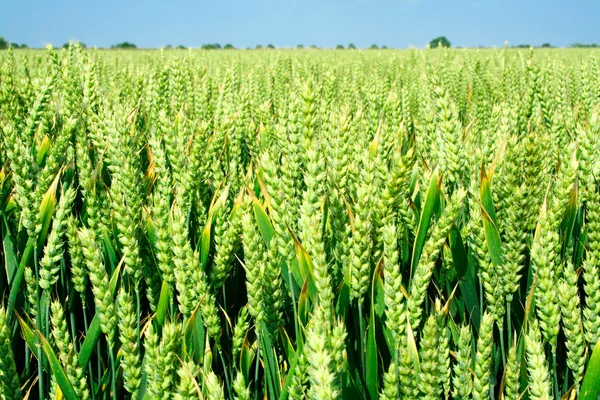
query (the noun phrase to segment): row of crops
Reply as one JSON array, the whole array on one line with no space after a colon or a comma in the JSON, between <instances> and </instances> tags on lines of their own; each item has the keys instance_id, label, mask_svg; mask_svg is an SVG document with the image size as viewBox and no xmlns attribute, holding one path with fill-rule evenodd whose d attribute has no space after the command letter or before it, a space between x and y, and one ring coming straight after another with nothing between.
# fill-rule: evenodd
<instances>
[{"instance_id":1,"label":"row of crops","mask_svg":"<svg viewBox=\"0 0 600 400\"><path fill-rule=\"evenodd\" d=\"M572 50L418 50L375 52L293 51L212 52L87 51L74 44L65 50L0 52L0 294L0 399L83 399L331 399L497 399L597 399L600 392L600 136L600 71L595 52Z\"/></svg>"}]
</instances>

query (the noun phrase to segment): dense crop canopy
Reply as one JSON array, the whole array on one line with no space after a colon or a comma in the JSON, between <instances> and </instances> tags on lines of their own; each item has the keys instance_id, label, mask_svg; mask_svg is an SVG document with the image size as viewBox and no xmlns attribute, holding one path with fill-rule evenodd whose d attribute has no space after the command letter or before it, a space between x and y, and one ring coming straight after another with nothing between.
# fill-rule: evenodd
<instances>
[{"instance_id":1,"label":"dense crop canopy","mask_svg":"<svg viewBox=\"0 0 600 400\"><path fill-rule=\"evenodd\" d=\"M600 203L600 73L595 53L585 50L426 50L350 52L318 51L91 51L72 45L62 50L0 52L0 253L0 398L134 399L437 398L516 398L549 399L566 395L594 399L600 389Z\"/></svg>"}]
</instances>

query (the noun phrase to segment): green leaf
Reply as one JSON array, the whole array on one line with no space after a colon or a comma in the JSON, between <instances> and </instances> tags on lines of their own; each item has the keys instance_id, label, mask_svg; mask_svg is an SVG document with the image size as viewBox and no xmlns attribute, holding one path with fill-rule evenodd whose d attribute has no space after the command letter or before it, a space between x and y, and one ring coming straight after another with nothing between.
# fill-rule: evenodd
<instances>
[{"instance_id":1,"label":"green leaf","mask_svg":"<svg viewBox=\"0 0 600 400\"><path fill-rule=\"evenodd\" d=\"M38 147L37 151L36 160L37 164L41 167L43 164L45 160L47 155L51 152L52 147L52 143L48 135L45 135Z\"/></svg>"},{"instance_id":2,"label":"green leaf","mask_svg":"<svg viewBox=\"0 0 600 400\"><path fill-rule=\"evenodd\" d=\"M68 400L77 400L78 397L71 384L58 359L51 346L48 342L40 332L38 332L38 336L41 342L42 348L48 359L51 370L54 377L61 390L64 397Z\"/></svg>"},{"instance_id":3,"label":"green leaf","mask_svg":"<svg viewBox=\"0 0 600 400\"><path fill-rule=\"evenodd\" d=\"M315 281L312 264L311 260L309 255L297 238L292 233L292 235L296 248L298 267L297 269L301 280L297 282L299 286L303 284L305 279L308 279L308 293L311 300L315 303L317 298L317 289L315 285ZM292 268L292 273L295 278L298 274Z\"/></svg>"},{"instance_id":4,"label":"green leaf","mask_svg":"<svg viewBox=\"0 0 600 400\"><path fill-rule=\"evenodd\" d=\"M33 355L37 354L37 349L40 344L48 360L48 364L55 379L60 388L65 399L70 400L77 400L78 398L54 351L51 346L42 334L38 330L34 331L21 317L17 315L18 320L25 340Z\"/></svg>"},{"instance_id":5,"label":"green leaf","mask_svg":"<svg viewBox=\"0 0 600 400\"><path fill-rule=\"evenodd\" d=\"M208 263L211 246L211 240L212 226L217 215L220 210L225 207L225 205L229 191L229 184L223 190L219 198L213 198L208 213L207 221L202 231L199 244L197 246L200 250L200 259L202 267L205 271L208 267Z\"/></svg>"},{"instance_id":6,"label":"green leaf","mask_svg":"<svg viewBox=\"0 0 600 400\"><path fill-rule=\"evenodd\" d=\"M350 290L348 284L344 281L337 299L335 310L337 315L345 320L347 316L348 310L350 303Z\"/></svg>"},{"instance_id":7,"label":"green leaf","mask_svg":"<svg viewBox=\"0 0 600 400\"><path fill-rule=\"evenodd\" d=\"M301 288L306 277L303 277L300 267L299 262L297 258L291 260L289 266L286 262L282 262L282 275L284 274L288 276L288 280L290 272L295 285L294 288Z\"/></svg>"},{"instance_id":8,"label":"green leaf","mask_svg":"<svg viewBox=\"0 0 600 400\"><path fill-rule=\"evenodd\" d=\"M303 351L303 341L299 339L297 346L294 357L291 361L290 368L286 376L286 378L279 397L279 400L284 400L288 398L289 394L289 387L293 378L296 369Z\"/></svg>"},{"instance_id":9,"label":"green leaf","mask_svg":"<svg viewBox=\"0 0 600 400\"><path fill-rule=\"evenodd\" d=\"M298 300L298 314L299 322L302 327L306 327L308 322L310 309L309 299L308 292L308 279L306 279L304 284L302 287Z\"/></svg>"},{"instance_id":10,"label":"green leaf","mask_svg":"<svg viewBox=\"0 0 600 400\"><path fill-rule=\"evenodd\" d=\"M520 373L519 382L520 380L520 392L522 393L527 387L529 383L528 379L529 379L527 368L526 352L525 345L524 331L525 330L521 329L517 342L517 359L519 363L520 367L519 369ZM474 343L474 338L472 338L472 343Z\"/></svg>"},{"instance_id":11,"label":"green leaf","mask_svg":"<svg viewBox=\"0 0 600 400\"><path fill-rule=\"evenodd\" d=\"M200 257L201 265L204 270L207 268L211 244L211 231L213 219L210 216L202 232L200 242Z\"/></svg>"},{"instance_id":12,"label":"green leaf","mask_svg":"<svg viewBox=\"0 0 600 400\"><path fill-rule=\"evenodd\" d=\"M15 273L18 269L18 264L16 256L14 252L14 248L13 241L8 224L5 216L3 219L5 228L3 229L4 233L3 242L4 258L6 273L7 280L9 283L12 282Z\"/></svg>"},{"instance_id":13,"label":"green leaf","mask_svg":"<svg viewBox=\"0 0 600 400\"><path fill-rule=\"evenodd\" d=\"M285 286L289 289L291 296L292 294L294 299L298 298L300 289L300 285L297 284L297 281L301 279L301 277L298 273L298 269L297 264L293 274L288 265L287 261L282 259L280 264L281 272L281 277L285 284ZM291 263L296 263L298 262L292 259ZM297 276L293 276L295 272Z\"/></svg>"},{"instance_id":14,"label":"green leaf","mask_svg":"<svg viewBox=\"0 0 600 400\"><path fill-rule=\"evenodd\" d=\"M248 344L247 336L242 344L242 348L240 352L240 369L242 372L247 383L250 381L252 364L253 364L256 353L253 349L254 348Z\"/></svg>"},{"instance_id":15,"label":"green leaf","mask_svg":"<svg viewBox=\"0 0 600 400\"><path fill-rule=\"evenodd\" d=\"M194 361L198 364L202 364L206 341L206 331L201 318L199 318L199 307L196 307L189 318L184 332L185 344L184 354L193 358Z\"/></svg>"},{"instance_id":16,"label":"green leaf","mask_svg":"<svg viewBox=\"0 0 600 400\"><path fill-rule=\"evenodd\" d=\"M423 205L420 216L420 220L415 239L411 263L411 277L417 266L426 240L429 227L431 223L432 217L439 203L439 195L441 182L437 170L432 174L424 205Z\"/></svg>"},{"instance_id":17,"label":"green leaf","mask_svg":"<svg viewBox=\"0 0 600 400\"><path fill-rule=\"evenodd\" d=\"M32 351L33 355L37 354L36 347L35 339L35 334L33 331L25 321L17 314L16 316L20 326L21 327L22 335L26 342L28 346Z\"/></svg>"},{"instance_id":18,"label":"green leaf","mask_svg":"<svg viewBox=\"0 0 600 400\"><path fill-rule=\"evenodd\" d=\"M453 265L456 271L459 280L463 278L467 272L468 268L468 260L467 255L462 239L459 229L453 224L451 231L449 235L449 242L453 260Z\"/></svg>"},{"instance_id":19,"label":"green leaf","mask_svg":"<svg viewBox=\"0 0 600 400\"><path fill-rule=\"evenodd\" d=\"M381 262L376 269L372 287L371 305L369 315L369 324L367 333L366 356L366 369L365 373L367 389L371 399L378 399L378 352L376 340L375 303L374 301L375 297L376 277L381 274Z\"/></svg>"},{"instance_id":20,"label":"green leaf","mask_svg":"<svg viewBox=\"0 0 600 400\"><path fill-rule=\"evenodd\" d=\"M378 318L384 318L385 310L385 291L383 281L382 270L383 258L378 264L375 270L373 278L373 286L372 305Z\"/></svg>"},{"instance_id":21,"label":"green leaf","mask_svg":"<svg viewBox=\"0 0 600 400\"><path fill-rule=\"evenodd\" d=\"M560 231L561 233L563 246L562 251L564 255L564 253L568 244L568 238L572 235L574 227L578 209L578 190L577 181L573 185L570 195L569 200L566 207L560 227Z\"/></svg>"},{"instance_id":22,"label":"green leaf","mask_svg":"<svg viewBox=\"0 0 600 400\"><path fill-rule=\"evenodd\" d=\"M294 346L284 326L280 324L279 328L278 333L279 331L279 337L283 346L282 346L284 353L284 357L289 360L295 356L295 351Z\"/></svg>"},{"instance_id":23,"label":"green leaf","mask_svg":"<svg viewBox=\"0 0 600 400\"><path fill-rule=\"evenodd\" d=\"M490 183L482 167L481 191L480 189L481 201L481 208L484 227L484 233L492 261L495 267L500 271L503 266L503 259L502 244L496 223L496 219L492 197Z\"/></svg>"},{"instance_id":24,"label":"green leaf","mask_svg":"<svg viewBox=\"0 0 600 400\"><path fill-rule=\"evenodd\" d=\"M156 228L155 223L151 216L149 212L146 212L144 216L145 224L144 224L149 242L153 249L156 249Z\"/></svg>"},{"instance_id":25,"label":"green leaf","mask_svg":"<svg viewBox=\"0 0 600 400\"><path fill-rule=\"evenodd\" d=\"M116 269L119 262L115 249L107 231L103 231L101 239L104 247L105 255L105 259L108 263L108 271L111 273Z\"/></svg>"},{"instance_id":26,"label":"green leaf","mask_svg":"<svg viewBox=\"0 0 600 400\"><path fill-rule=\"evenodd\" d=\"M590 360L587 366L587 369L582 384L580 394L580 400L597 400L600 396L600 339L594 347Z\"/></svg>"},{"instance_id":27,"label":"green leaf","mask_svg":"<svg viewBox=\"0 0 600 400\"><path fill-rule=\"evenodd\" d=\"M392 333L382 321L380 325L380 326L382 330L384 339L388 349L391 353L393 353L396 345L396 343Z\"/></svg>"},{"instance_id":28,"label":"green leaf","mask_svg":"<svg viewBox=\"0 0 600 400\"><path fill-rule=\"evenodd\" d=\"M86 368L88 362L91 357L92 353L96 350L96 344L100 337L101 333L100 321L98 317L94 315L94 317L88 328L88 330L83 343L80 350L78 360L79 366L82 368Z\"/></svg>"},{"instance_id":29,"label":"green leaf","mask_svg":"<svg viewBox=\"0 0 600 400\"><path fill-rule=\"evenodd\" d=\"M264 321L261 324L261 354L263 357L263 365L268 388L269 388L270 398L278 398L280 394L280 387L279 370L276 358L275 349L266 325Z\"/></svg>"},{"instance_id":30,"label":"green leaf","mask_svg":"<svg viewBox=\"0 0 600 400\"><path fill-rule=\"evenodd\" d=\"M574 241L573 261L573 265L578 268L582 265L583 256L585 247L587 240L588 229L586 227L577 241Z\"/></svg>"},{"instance_id":31,"label":"green leaf","mask_svg":"<svg viewBox=\"0 0 600 400\"><path fill-rule=\"evenodd\" d=\"M162 327L165 319L166 314L171 298L171 294L169 286L167 282L163 280L161 287L160 295L156 312L156 317L155 319L160 328Z\"/></svg>"},{"instance_id":32,"label":"green leaf","mask_svg":"<svg viewBox=\"0 0 600 400\"><path fill-rule=\"evenodd\" d=\"M456 226L453 226L449 236L449 241L455 270L456 270L459 286L467 313L469 314L475 331L478 332L479 328L481 311L479 307L479 298L477 293L476 280L475 264L470 262L463 243L460 231Z\"/></svg>"},{"instance_id":33,"label":"green leaf","mask_svg":"<svg viewBox=\"0 0 600 400\"><path fill-rule=\"evenodd\" d=\"M261 203L255 198L253 201L253 207L257 224L263 238L268 248L272 238L274 235L274 230L272 224Z\"/></svg>"},{"instance_id":34,"label":"green leaf","mask_svg":"<svg viewBox=\"0 0 600 400\"><path fill-rule=\"evenodd\" d=\"M8 303L9 305L7 313L8 320L11 321L15 309L18 309L17 304L18 299L19 301L19 295L24 293L20 289L24 276L24 271L27 266L31 261L33 257L35 244L35 238L29 238L19 264L19 266L14 276L14 278L11 284Z\"/></svg>"},{"instance_id":35,"label":"green leaf","mask_svg":"<svg viewBox=\"0 0 600 400\"><path fill-rule=\"evenodd\" d=\"M485 210L495 225L496 223L496 219L495 208L493 204L493 200L491 192L491 183L482 164L481 173L481 181L480 194L481 202L482 206Z\"/></svg>"},{"instance_id":36,"label":"green leaf","mask_svg":"<svg viewBox=\"0 0 600 400\"><path fill-rule=\"evenodd\" d=\"M88 330L81 348L79 352L78 363L81 368L86 369L91 356L95 350L97 341L99 340L101 334L100 323L97 313L93 318ZM119 263L113 273L109 284L109 288L114 298L116 292L118 279L120 274L122 263Z\"/></svg>"},{"instance_id":37,"label":"green leaf","mask_svg":"<svg viewBox=\"0 0 600 400\"><path fill-rule=\"evenodd\" d=\"M52 183L47 191L44 195L41 202L39 211L40 221L42 228L37 239L38 248L42 248L49 230L52 218L57 201L56 197L56 193L59 181L60 175L60 170L56 175Z\"/></svg>"},{"instance_id":38,"label":"green leaf","mask_svg":"<svg viewBox=\"0 0 600 400\"><path fill-rule=\"evenodd\" d=\"M487 246L490 253L491 260L496 268L501 268L503 264L503 256L502 245L499 233L497 227L490 218L486 211L482 208L483 219L484 227L484 232L486 239Z\"/></svg>"},{"instance_id":39,"label":"green leaf","mask_svg":"<svg viewBox=\"0 0 600 400\"><path fill-rule=\"evenodd\" d=\"M141 367L143 372L142 371L142 376L140 386L138 390L138 393L137 400L143 400L146 398L147 386L147 373L145 370L144 365L144 361L142 361L142 363Z\"/></svg>"},{"instance_id":40,"label":"green leaf","mask_svg":"<svg viewBox=\"0 0 600 400\"><path fill-rule=\"evenodd\" d=\"M413 366L417 372L417 376L421 372L420 367L420 363L419 356L414 334L411 326L408 313L407 314L406 326L407 336L407 350L410 358L413 364Z\"/></svg>"}]
</instances>

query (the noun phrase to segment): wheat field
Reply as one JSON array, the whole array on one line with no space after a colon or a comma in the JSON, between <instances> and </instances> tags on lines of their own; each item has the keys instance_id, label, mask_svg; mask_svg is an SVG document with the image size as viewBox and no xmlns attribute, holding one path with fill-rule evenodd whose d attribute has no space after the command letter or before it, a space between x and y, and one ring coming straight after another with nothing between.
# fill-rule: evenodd
<instances>
[{"instance_id":1,"label":"wheat field","mask_svg":"<svg viewBox=\"0 0 600 400\"><path fill-rule=\"evenodd\" d=\"M464 50L432 49L348 51L320 50L197 51L89 51L73 44L67 49L0 51L0 253L0 399L400 399L598 399L600 395L600 87L599 52L587 50Z\"/></svg>"}]
</instances>

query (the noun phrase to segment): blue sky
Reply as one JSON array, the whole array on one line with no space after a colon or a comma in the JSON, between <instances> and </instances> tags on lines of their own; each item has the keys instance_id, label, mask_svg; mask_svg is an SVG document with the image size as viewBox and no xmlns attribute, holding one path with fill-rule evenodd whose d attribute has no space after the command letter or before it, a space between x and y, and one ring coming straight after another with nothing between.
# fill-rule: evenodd
<instances>
[{"instance_id":1,"label":"blue sky","mask_svg":"<svg viewBox=\"0 0 600 400\"><path fill-rule=\"evenodd\" d=\"M196 47L206 43L230 43L237 47L253 47L258 44L289 47L299 44L332 47L338 44L354 43L358 47L367 47L374 43L391 47L406 48L410 46L422 47L436 36L444 35L456 46L502 46L505 40L512 45L523 44L540 45L545 42L562 47L576 42L588 43L593 42L600 43L600 0L594 0L387 0L217 0L211 1L175 0L167 1L145 0L111 0L97 1L75 0L4 0L0 17L0 35L12 42L38 47L48 43L59 45L72 39L81 41L90 46L102 47L124 41L134 42L138 47L160 47L168 44Z\"/></svg>"}]
</instances>

